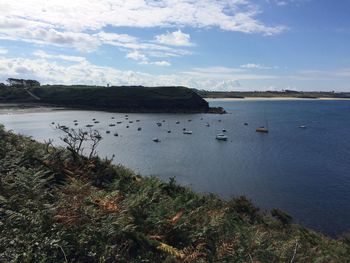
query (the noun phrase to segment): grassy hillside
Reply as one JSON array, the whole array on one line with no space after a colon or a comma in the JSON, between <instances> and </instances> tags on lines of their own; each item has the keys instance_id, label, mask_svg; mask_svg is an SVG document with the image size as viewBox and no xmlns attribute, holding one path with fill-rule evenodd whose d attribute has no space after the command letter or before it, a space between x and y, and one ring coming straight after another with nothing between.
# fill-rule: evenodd
<instances>
[{"instance_id":1,"label":"grassy hillside","mask_svg":"<svg viewBox=\"0 0 350 263\"><path fill-rule=\"evenodd\" d=\"M24 88L18 87L2 87L0 90L0 102L26 102L59 106L82 108L101 109L120 111L133 111L140 112L144 111L165 112L205 112L209 110L208 103L193 91L183 87L145 87L141 86L125 87L106 87L84 86L68 86L55 85L51 86L33 87L27 90L32 94L41 99L39 100L29 94Z\"/></svg>"},{"instance_id":2,"label":"grassy hillside","mask_svg":"<svg viewBox=\"0 0 350 263\"><path fill-rule=\"evenodd\" d=\"M350 247L348 241L334 240L299 226L289 224L290 218L280 210L273 210L276 219L262 213L250 201L243 197L236 198L229 201L224 201L213 195L199 195L186 188L178 186L172 179L167 183L152 177L140 177L124 167L111 165L110 160L102 160L96 157L87 158L76 154L72 149L54 148L49 144L40 144L28 138L9 133L0 126L0 262L194 262L343 262L350 262Z\"/></svg>"}]
</instances>

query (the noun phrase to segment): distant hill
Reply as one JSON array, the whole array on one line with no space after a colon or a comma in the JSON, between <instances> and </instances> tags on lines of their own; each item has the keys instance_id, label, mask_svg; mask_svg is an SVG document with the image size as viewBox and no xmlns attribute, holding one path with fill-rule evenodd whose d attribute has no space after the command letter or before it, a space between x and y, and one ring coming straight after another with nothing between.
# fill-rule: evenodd
<instances>
[{"instance_id":1,"label":"distant hill","mask_svg":"<svg viewBox=\"0 0 350 263\"><path fill-rule=\"evenodd\" d=\"M77 108L104 110L130 112L208 112L213 110L209 108L208 103L192 90L184 87L154 87L132 86L116 86L108 87L86 86L78 85L74 86L53 85L25 87L17 86L2 86L0 89L0 103L30 103L55 106Z\"/></svg>"},{"instance_id":2,"label":"distant hill","mask_svg":"<svg viewBox=\"0 0 350 263\"><path fill-rule=\"evenodd\" d=\"M280 91L254 91L250 92L236 91L226 91L228 92L199 90L193 89L197 94L204 98L242 98L257 97L266 98L283 97L290 98L288 97L297 98L350 98L350 92L338 92L340 93L334 92L302 92L290 90Z\"/></svg>"}]
</instances>

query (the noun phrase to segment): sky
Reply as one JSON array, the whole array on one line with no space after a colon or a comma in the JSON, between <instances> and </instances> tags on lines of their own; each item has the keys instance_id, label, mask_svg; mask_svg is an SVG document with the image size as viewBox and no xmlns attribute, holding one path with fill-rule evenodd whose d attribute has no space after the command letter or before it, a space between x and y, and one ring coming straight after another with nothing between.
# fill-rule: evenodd
<instances>
[{"instance_id":1,"label":"sky","mask_svg":"<svg viewBox=\"0 0 350 263\"><path fill-rule=\"evenodd\" d=\"M135 85L155 86L172 85L208 90L229 91L282 90L287 89L309 91L350 91L350 1L344 0L151 0L0 0L0 83L10 77L35 79L44 84Z\"/></svg>"}]
</instances>

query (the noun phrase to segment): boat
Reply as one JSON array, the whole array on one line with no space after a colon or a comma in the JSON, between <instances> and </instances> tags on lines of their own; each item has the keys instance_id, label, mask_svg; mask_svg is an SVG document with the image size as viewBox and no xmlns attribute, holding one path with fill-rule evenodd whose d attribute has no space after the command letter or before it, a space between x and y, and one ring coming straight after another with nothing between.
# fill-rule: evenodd
<instances>
[{"instance_id":1,"label":"boat","mask_svg":"<svg viewBox=\"0 0 350 263\"><path fill-rule=\"evenodd\" d=\"M110 131L108 130L107 129L106 134L110 134Z\"/></svg>"},{"instance_id":2,"label":"boat","mask_svg":"<svg viewBox=\"0 0 350 263\"><path fill-rule=\"evenodd\" d=\"M300 125L302 126L300 126L298 127L304 129L308 127L304 125Z\"/></svg>"},{"instance_id":3,"label":"boat","mask_svg":"<svg viewBox=\"0 0 350 263\"><path fill-rule=\"evenodd\" d=\"M126 128L129 128L129 126L126 126Z\"/></svg>"},{"instance_id":4,"label":"boat","mask_svg":"<svg viewBox=\"0 0 350 263\"><path fill-rule=\"evenodd\" d=\"M118 133L114 133L114 136L117 137L118 137Z\"/></svg>"},{"instance_id":5,"label":"boat","mask_svg":"<svg viewBox=\"0 0 350 263\"><path fill-rule=\"evenodd\" d=\"M205 124L207 125L205 126L210 127L210 124L208 123Z\"/></svg>"},{"instance_id":6,"label":"boat","mask_svg":"<svg viewBox=\"0 0 350 263\"><path fill-rule=\"evenodd\" d=\"M134 122L130 120L129 123L133 123Z\"/></svg>"},{"instance_id":7,"label":"boat","mask_svg":"<svg viewBox=\"0 0 350 263\"><path fill-rule=\"evenodd\" d=\"M157 124L159 127L162 126L162 123L158 122L157 123Z\"/></svg>"},{"instance_id":8,"label":"boat","mask_svg":"<svg viewBox=\"0 0 350 263\"><path fill-rule=\"evenodd\" d=\"M115 117L111 117L111 119L115 119Z\"/></svg>"},{"instance_id":9,"label":"boat","mask_svg":"<svg viewBox=\"0 0 350 263\"><path fill-rule=\"evenodd\" d=\"M114 127L116 125L114 124L109 124L110 127Z\"/></svg>"},{"instance_id":10,"label":"boat","mask_svg":"<svg viewBox=\"0 0 350 263\"><path fill-rule=\"evenodd\" d=\"M88 124L88 125L85 126L89 128L93 127L93 125L92 124Z\"/></svg>"},{"instance_id":11,"label":"boat","mask_svg":"<svg viewBox=\"0 0 350 263\"><path fill-rule=\"evenodd\" d=\"M136 120L136 122L140 122L140 120Z\"/></svg>"},{"instance_id":12,"label":"boat","mask_svg":"<svg viewBox=\"0 0 350 263\"><path fill-rule=\"evenodd\" d=\"M168 130L167 133L171 133L171 130Z\"/></svg>"},{"instance_id":13,"label":"boat","mask_svg":"<svg viewBox=\"0 0 350 263\"><path fill-rule=\"evenodd\" d=\"M189 119L188 122L191 122L193 120Z\"/></svg>"},{"instance_id":14,"label":"boat","mask_svg":"<svg viewBox=\"0 0 350 263\"><path fill-rule=\"evenodd\" d=\"M79 124L77 123L73 124L76 126Z\"/></svg>"},{"instance_id":15,"label":"boat","mask_svg":"<svg viewBox=\"0 0 350 263\"><path fill-rule=\"evenodd\" d=\"M153 138L153 141L156 142L160 142L160 139L158 138Z\"/></svg>"},{"instance_id":16,"label":"boat","mask_svg":"<svg viewBox=\"0 0 350 263\"><path fill-rule=\"evenodd\" d=\"M73 122L78 122L78 120L74 120Z\"/></svg>"},{"instance_id":17,"label":"boat","mask_svg":"<svg viewBox=\"0 0 350 263\"><path fill-rule=\"evenodd\" d=\"M226 129L222 129L222 132L226 132L227 130Z\"/></svg>"},{"instance_id":18,"label":"boat","mask_svg":"<svg viewBox=\"0 0 350 263\"><path fill-rule=\"evenodd\" d=\"M143 129L140 127L139 126L138 131L141 131Z\"/></svg>"},{"instance_id":19,"label":"boat","mask_svg":"<svg viewBox=\"0 0 350 263\"><path fill-rule=\"evenodd\" d=\"M176 124L180 124L180 121L176 121Z\"/></svg>"},{"instance_id":20,"label":"boat","mask_svg":"<svg viewBox=\"0 0 350 263\"><path fill-rule=\"evenodd\" d=\"M246 126L249 124L246 122L243 124Z\"/></svg>"},{"instance_id":21,"label":"boat","mask_svg":"<svg viewBox=\"0 0 350 263\"><path fill-rule=\"evenodd\" d=\"M123 121L118 121L117 124L121 124L122 122Z\"/></svg>"},{"instance_id":22,"label":"boat","mask_svg":"<svg viewBox=\"0 0 350 263\"><path fill-rule=\"evenodd\" d=\"M188 130L184 130L183 133L183 134L192 135L192 131Z\"/></svg>"},{"instance_id":23,"label":"boat","mask_svg":"<svg viewBox=\"0 0 350 263\"><path fill-rule=\"evenodd\" d=\"M53 125L56 123L54 122L50 123Z\"/></svg>"},{"instance_id":24,"label":"boat","mask_svg":"<svg viewBox=\"0 0 350 263\"><path fill-rule=\"evenodd\" d=\"M98 124L100 122L98 121L94 121L95 124Z\"/></svg>"},{"instance_id":25,"label":"boat","mask_svg":"<svg viewBox=\"0 0 350 263\"><path fill-rule=\"evenodd\" d=\"M257 132L264 133L268 133L268 129L262 126L262 127L257 128L256 131Z\"/></svg>"},{"instance_id":26,"label":"boat","mask_svg":"<svg viewBox=\"0 0 350 263\"><path fill-rule=\"evenodd\" d=\"M162 120L162 122L165 122L165 120Z\"/></svg>"},{"instance_id":27,"label":"boat","mask_svg":"<svg viewBox=\"0 0 350 263\"><path fill-rule=\"evenodd\" d=\"M216 139L219 140L223 141L227 141L228 137L225 135L221 133L219 134L217 134Z\"/></svg>"}]
</instances>

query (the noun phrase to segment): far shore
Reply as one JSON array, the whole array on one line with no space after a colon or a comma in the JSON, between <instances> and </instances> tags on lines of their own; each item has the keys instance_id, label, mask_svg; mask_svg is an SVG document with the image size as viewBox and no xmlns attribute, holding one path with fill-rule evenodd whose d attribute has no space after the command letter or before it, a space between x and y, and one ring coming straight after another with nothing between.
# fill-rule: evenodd
<instances>
[{"instance_id":1,"label":"far shore","mask_svg":"<svg viewBox=\"0 0 350 263\"><path fill-rule=\"evenodd\" d=\"M253 97L233 98L212 98L208 97L203 99L207 100L212 101L218 100L216 101L244 101L263 100L301 100L305 101L322 100L350 100L350 98L336 98L328 97L330 98L325 97L315 98L307 98L287 97Z\"/></svg>"}]
</instances>

